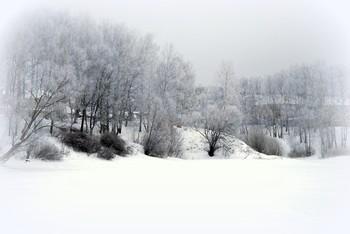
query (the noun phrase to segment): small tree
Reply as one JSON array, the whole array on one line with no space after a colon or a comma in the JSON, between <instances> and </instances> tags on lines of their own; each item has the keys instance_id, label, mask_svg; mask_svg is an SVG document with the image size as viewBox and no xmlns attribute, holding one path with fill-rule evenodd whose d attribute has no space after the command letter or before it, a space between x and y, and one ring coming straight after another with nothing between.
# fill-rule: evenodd
<instances>
[{"instance_id":1,"label":"small tree","mask_svg":"<svg viewBox=\"0 0 350 234\"><path fill-rule=\"evenodd\" d=\"M230 106L223 109L213 108L209 108L207 116L198 123L195 123L195 130L202 135L205 139L208 146L207 152L210 157L214 157L216 150L220 149L222 146L221 142L225 140L226 136L229 134L234 134L241 121L241 115L238 109L234 106Z\"/></svg>"},{"instance_id":2,"label":"small tree","mask_svg":"<svg viewBox=\"0 0 350 234\"><path fill-rule=\"evenodd\" d=\"M150 105L148 113L145 114L144 123L144 127L145 131L142 143L144 147L145 154L151 156L159 157L163 157L167 155L169 147L170 137L171 124L170 117L164 108L163 103L160 99L155 97L153 100L153 104Z\"/></svg>"}]
</instances>

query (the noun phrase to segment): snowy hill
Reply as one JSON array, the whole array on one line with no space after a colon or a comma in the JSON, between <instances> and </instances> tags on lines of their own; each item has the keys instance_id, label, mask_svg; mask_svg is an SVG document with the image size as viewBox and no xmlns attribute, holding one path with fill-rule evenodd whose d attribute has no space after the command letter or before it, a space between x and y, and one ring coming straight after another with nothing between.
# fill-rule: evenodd
<instances>
[{"instance_id":1,"label":"snowy hill","mask_svg":"<svg viewBox=\"0 0 350 234\"><path fill-rule=\"evenodd\" d=\"M204 139L198 132L191 128L183 128L178 130L182 133L183 141L183 154L181 158L186 159L208 159L212 158L217 159L278 159L281 157L273 156L268 156L257 152L243 142L235 137L231 136L227 137L224 143L224 149L219 149L214 157L209 157L206 150L208 146Z\"/></svg>"}]
</instances>

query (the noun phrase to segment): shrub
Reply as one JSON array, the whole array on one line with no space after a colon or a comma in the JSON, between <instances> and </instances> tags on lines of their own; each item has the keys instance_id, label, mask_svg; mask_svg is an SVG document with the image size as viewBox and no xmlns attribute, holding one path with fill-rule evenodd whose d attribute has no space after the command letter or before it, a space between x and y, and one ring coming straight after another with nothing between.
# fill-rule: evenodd
<instances>
[{"instance_id":1,"label":"shrub","mask_svg":"<svg viewBox=\"0 0 350 234\"><path fill-rule=\"evenodd\" d=\"M268 155L277 155L281 156L285 153L282 146L278 139L267 136L260 127L254 127L252 128L251 128L248 134L243 137L243 141L252 148L258 152Z\"/></svg>"},{"instance_id":2,"label":"shrub","mask_svg":"<svg viewBox=\"0 0 350 234\"><path fill-rule=\"evenodd\" d=\"M281 156L283 155L283 151L279 141L278 140L278 139L267 136L265 136L265 143L263 153L267 155L276 155Z\"/></svg>"},{"instance_id":3,"label":"shrub","mask_svg":"<svg viewBox=\"0 0 350 234\"><path fill-rule=\"evenodd\" d=\"M46 161L57 161L62 160L63 156L63 152L60 151L58 147L53 144L46 142L40 142L38 143L32 143L27 149L27 158L31 158L40 159Z\"/></svg>"},{"instance_id":4,"label":"shrub","mask_svg":"<svg viewBox=\"0 0 350 234\"><path fill-rule=\"evenodd\" d=\"M103 147L102 150L97 153L97 157L103 159L107 160L111 160L115 158L115 154L114 154L112 149L105 147Z\"/></svg>"},{"instance_id":5,"label":"shrub","mask_svg":"<svg viewBox=\"0 0 350 234\"><path fill-rule=\"evenodd\" d=\"M242 139L245 143L258 152L263 153L265 148L265 135L262 130L262 129L254 127L255 128L251 128L248 134L243 137Z\"/></svg>"},{"instance_id":6,"label":"shrub","mask_svg":"<svg viewBox=\"0 0 350 234\"><path fill-rule=\"evenodd\" d=\"M181 135L174 127L168 126L163 126L154 129L150 135L150 133L146 133L143 138L142 144L144 148L144 153L149 156L158 157L162 158L167 156L180 157L182 152L183 139Z\"/></svg>"},{"instance_id":7,"label":"shrub","mask_svg":"<svg viewBox=\"0 0 350 234\"><path fill-rule=\"evenodd\" d=\"M106 133L101 136L100 141L101 145L108 148L112 150L113 153L121 156L125 156L128 152L125 141L122 139L117 135L113 133Z\"/></svg>"},{"instance_id":8,"label":"shrub","mask_svg":"<svg viewBox=\"0 0 350 234\"><path fill-rule=\"evenodd\" d=\"M297 142L293 142L295 143L291 143L291 150L288 155L288 156L292 158L305 157L309 157L307 156L312 155L316 152L315 151L312 147L311 149L311 152L307 152L307 151L304 144Z\"/></svg>"},{"instance_id":9,"label":"shrub","mask_svg":"<svg viewBox=\"0 0 350 234\"><path fill-rule=\"evenodd\" d=\"M329 156L336 156L345 155L349 155L350 153L350 149L348 148L334 148L330 150Z\"/></svg>"},{"instance_id":10,"label":"shrub","mask_svg":"<svg viewBox=\"0 0 350 234\"><path fill-rule=\"evenodd\" d=\"M168 152L168 155L171 156L176 157L180 157L183 152L182 153L183 138L181 134L179 133L175 127L174 126L171 130L170 141Z\"/></svg>"},{"instance_id":11,"label":"shrub","mask_svg":"<svg viewBox=\"0 0 350 234\"><path fill-rule=\"evenodd\" d=\"M158 157L165 157L168 151L168 141L165 137L164 139L160 134L154 132L154 134L146 134L143 139L142 145L144 146L144 153L149 156Z\"/></svg>"},{"instance_id":12,"label":"shrub","mask_svg":"<svg viewBox=\"0 0 350 234\"><path fill-rule=\"evenodd\" d=\"M64 144L71 147L75 150L80 152L91 153L97 153L101 148L99 141L89 135L85 133L77 132L67 132L62 134L62 139L61 139Z\"/></svg>"}]
</instances>

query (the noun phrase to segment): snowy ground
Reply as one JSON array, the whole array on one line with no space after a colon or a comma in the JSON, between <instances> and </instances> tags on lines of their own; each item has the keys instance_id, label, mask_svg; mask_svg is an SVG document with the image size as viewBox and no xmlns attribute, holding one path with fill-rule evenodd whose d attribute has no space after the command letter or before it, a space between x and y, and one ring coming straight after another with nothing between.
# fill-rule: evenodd
<instances>
[{"instance_id":1,"label":"snowy ground","mask_svg":"<svg viewBox=\"0 0 350 234\"><path fill-rule=\"evenodd\" d=\"M52 234L125 233L276 233L300 233L311 234L334 233L350 233L350 225L348 221L350 214L350 156L336 157L322 160L314 158L296 160L259 154L252 150L239 140L233 138L226 143L234 150L227 152L220 151L215 158L209 158L204 149L206 144L193 131L184 129L184 158L198 160L185 160L172 158L162 159L147 157L139 153L125 158L117 158L112 161L105 161L82 154L71 152L62 162L45 162L32 160L29 164L21 160L12 159L4 166L0 166L0 234ZM9 145L5 129L1 127L0 150L4 151Z\"/></svg>"},{"instance_id":2,"label":"snowy ground","mask_svg":"<svg viewBox=\"0 0 350 234\"><path fill-rule=\"evenodd\" d=\"M323 160L310 159L306 160L293 160L289 159L275 160L236 159L204 160L159 159L136 155L126 158L118 158L110 162L75 154L61 162L54 163L34 161L30 163L12 160L7 163L7 167L0 166L0 233L52 234L73 233L249 233L350 233L350 190L349 186L350 170L350 155Z\"/></svg>"}]
</instances>

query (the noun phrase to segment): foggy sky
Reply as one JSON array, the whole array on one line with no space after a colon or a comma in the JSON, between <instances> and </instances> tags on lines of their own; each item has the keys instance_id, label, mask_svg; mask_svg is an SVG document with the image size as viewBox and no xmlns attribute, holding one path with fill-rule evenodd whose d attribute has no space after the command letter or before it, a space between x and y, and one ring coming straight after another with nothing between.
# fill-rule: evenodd
<instances>
[{"instance_id":1,"label":"foggy sky","mask_svg":"<svg viewBox=\"0 0 350 234\"><path fill-rule=\"evenodd\" d=\"M0 0L0 38L4 39L6 35L4 31L14 19L24 12L33 9L43 8L68 10L73 13L86 13L94 17L107 19L122 23L141 33L152 33L155 37L155 41L162 46L172 42L176 50L193 63L197 78L197 83L206 85L214 84L216 72L222 60L231 60L234 64L236 76L265 75L286 68L295 63L322 61L332 64L350 65L350 3L346 0L222 0L176 0L171 1L151 0L144 1L140 0L55 0L51 1L37 0Z\"/></svg>"}]
</instances>

